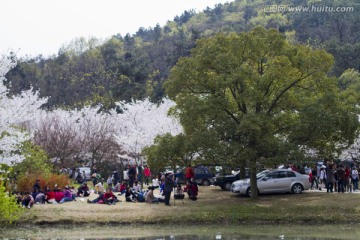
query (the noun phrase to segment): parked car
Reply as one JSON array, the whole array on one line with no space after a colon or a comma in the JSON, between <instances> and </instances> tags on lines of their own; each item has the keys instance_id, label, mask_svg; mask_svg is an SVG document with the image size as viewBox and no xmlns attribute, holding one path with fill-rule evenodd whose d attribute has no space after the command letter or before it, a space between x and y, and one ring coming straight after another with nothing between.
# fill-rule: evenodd
<instances>
[{"instance_id":1,"label":"parked car","mask_svg":"<svg viewBox=\"0 0 360 240\"><path fill-rule=\"evenodd\" d=\"M238 180L240 180L240 171L234 171L234 174L225 175L221 176L214 177L212 180L212 183L213 185L221 187L223 190L230 191L232 183ZM250 176L250 170L251 169L247 168L245 170L245 178L249 178Z\"/></svg>"},{"instance_id":2,"label":"parked car","mask_svg":"<svg viewBox=\"0 0 360 240\"><path fill-rule=\"evenodd\" d=\"M206 166L202 166L201 165L193 167L194 171L194 180L197 184L205 186L209 186L211 184L211 180L213 177L213 175ZM185 168L180 168L174 175L178 183L184 184L186 183L185 174L184 175Z\"/></svg>"},{"instance_id":3,"label":"parked car","mask_svg":"<svg viewBox=\"0 0 360 240\"><path fill-rule=\"evenodd\" d=\"M270 193L291 192L295 194L299 194L303 192L302 191L310 188L310 184L308 176L288 169L276 169L272 170L266 170L261 172L257 174L257 186L259 194L266 193ZM232 192L248 196L251 196L250 178L233 182L231 189Z\"/></svg>"},{"instance_id":4,"label":"parked car","mask_svg":"<svg viewBox=\"0 0 360 240\"><path fill-rule=\"evenodd\" d=\"M77 179L77 178L79 171L82 175L83 171L85 171L86 182L87 181L91 180L91 171L90 167L79 167L75 169L75 173L73 174L73 178L74 180Z\"/></svg>"}]
</instances>

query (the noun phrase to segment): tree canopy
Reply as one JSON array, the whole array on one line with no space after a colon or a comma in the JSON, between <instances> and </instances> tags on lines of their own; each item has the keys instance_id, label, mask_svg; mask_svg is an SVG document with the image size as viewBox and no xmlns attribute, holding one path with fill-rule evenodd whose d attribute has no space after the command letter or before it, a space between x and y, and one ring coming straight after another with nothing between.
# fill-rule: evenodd
<instances>
[{"instance_id":1,"label":"tree canopy","mask_svg":"<svg viewBox=\"0 0 360 240\"><path fill-rule=\"evenodd\" d=\"M342 95L336 79L328 76L334 61L333 56L326 52L302 45L291 45L280 32L273 29L256 28L250 32L238 34L234 33L226 34L220 33L212 38L200 39L189 57L182 57L172 70L169 79L165 84L166 93L176 102L177 114L186 134L190 135L203 134L203 132L215 132L217 136L216 140L241 150L241 160L246 160L252 171L251 180L255 183L256 164L272 158L279 158L290 160L301 152L303 156L315 151L324 157L330 157L335 152L352 143L356 135L358 121L356 105L349 103ZM256 184L252 185L252 190L256 190Z\"/></svg>"}]
</instances>

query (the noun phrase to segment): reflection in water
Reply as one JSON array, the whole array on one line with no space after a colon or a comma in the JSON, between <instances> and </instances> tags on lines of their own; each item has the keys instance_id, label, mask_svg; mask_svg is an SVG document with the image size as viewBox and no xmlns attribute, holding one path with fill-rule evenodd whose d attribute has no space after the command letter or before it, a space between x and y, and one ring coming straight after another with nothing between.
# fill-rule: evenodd
<instances>
[{"instance_id":1,"label":"reflection in water","mask_svg":"<svg viewBox=\"0 0 360 240\"><path fill-rule=\"evenodd\" d=\"M220 226L214 225L188 226L184 225L174 226L149 225L101 226L83 226L79 227L65 226L58 226L19 228L14 227L9 229L0 227L0 239L46 239L73 240L77 239L82 240L205 240L209 239L220 240L230 240L247 239L251 240L260 239L279 239L308 240L360 239L360 230L359 225L352 225L348 226L340 225L303 226L293 225L248 225L238 224L240 225Z\"/></svg>"}]
</instances>

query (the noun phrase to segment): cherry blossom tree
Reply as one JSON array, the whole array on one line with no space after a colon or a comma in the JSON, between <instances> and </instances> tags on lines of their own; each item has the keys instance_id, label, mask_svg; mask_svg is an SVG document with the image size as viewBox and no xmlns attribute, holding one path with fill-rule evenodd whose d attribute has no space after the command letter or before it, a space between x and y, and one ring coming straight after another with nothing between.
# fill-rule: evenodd
<instances>
[{"instance_id":1,"label":"cherry blossom tree","mask_svg":"<svg viewBox=\"0 0 360 240\"><path fill-rule=\"evenodd\" d=\"M144 147L152 145L156 136L168 133L172 135L176 135L182 132L182 128L179 122L175 119L167 115L170 107L174 106L174 102L168 99L164 99L162 103L158 105L150 102L148 98L144 100L128 103L120 102L116 104L123 110L123 113L117 115L118 130L115 137L118 142L127 152L126 157L129 158L134 158L138 161Z\"/></svg>"},{"instance_id":2,"label":"cherry blossom tree","mask_svg":"<svg viewBox=\"0 0 360 240\"><path fill-rule=\"evenodd\" d=\"M48 100L45 98L39 98L38 93L33 91L32 89L22 92L18 95L14 96L9 96L7 87L4 85L5 75L10 69L16 65L15 61L6 56L2 55L0 58L0 164L12 165L23 160L24 158L18 150L22 142L30 139L30 135L21 127L35 117L40 110L38 109Z\"/></svg>"},{"instance_id":3,"label":"cherry blossom tree","mask_svg":"<svg viewBox=\"0 0 360 240\"><path fill-rule=\"evenodd\" d=\"M355 141L348 149L344 150L340 156L341 161L342 160L353 161L359 162L360 160L360 135Z\"/></svg>"},{"instance_id":4,"label":"cherry blossom tree","mask_svg":"<svg viewBox=\"0 0 360 240\"><path fill-rule=\"evenodd\" d=\"M68 111L59 109L43 113L33 124L32 128L35 129L34 139L35 143L45 149L56 164L68 166L74 166L77 164L88 164L92 166L95 164L100 164L106 161L115 161L119 160L118 155L121 151L120 145L115 141L114 134L116 131L116 112L105 113L99 111L99 107L85 107L79 110L74 110Z\"/></svg>"}]
</instances>

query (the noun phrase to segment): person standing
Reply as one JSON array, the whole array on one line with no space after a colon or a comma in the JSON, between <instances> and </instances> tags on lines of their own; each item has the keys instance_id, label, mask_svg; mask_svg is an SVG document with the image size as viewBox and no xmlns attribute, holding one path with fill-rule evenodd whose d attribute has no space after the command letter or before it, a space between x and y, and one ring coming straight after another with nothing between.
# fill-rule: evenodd
<instances>
[{"instance_id":1,"label":"person standing","mask_svg":"<svg viewBox=\"0 0 360 240\"><path fill-rule=\"evenodd\" d=\"M136 176L136 170L135 166L129 165L129 169L127 173L129 180L129 184L128 184L132 189Z\"/></svg>"},{"instance_id":2,"label":"person standing","mask_svg":"<svg viewBox=\"0 0 360 240\"><path fill-rule=\"evenodd\" d=\"M187 181L192 181L194 177L194 171L192 167L191 168L191 164L190 164L186 167L185 172L185 177Z\"/></svg>"},{"instance_id":3,"label":"person standing","mask_svg":"<svg viewBox=\"0 0 360 240\"><path fill-rule=\"evenodd\" d=\"M151 179L151 172L150 168L146 165L144 171L145 181L145 185L149 185L149 183Z\"/></svg>"},{"instance_id":4,"label":"person standing","mask_svg":"<svg viewBox=\"0 0 360 240\"><path fill-rule=\"evenodd\" d=\"M37 191L36 190L36 189L39 190L41 189L40 184L40 179L36 179L35 183L33 187L33 192Z\"/></svg>"},{"instance_id":5,"label":"person standing","mask_svg":"<svg viewBox=\"0 0 360 240\"><path fill-rule=\"evenodd\" d=\"M318 185L317 170L317 166L315 166L312 170L311 185L310 189L314 189L314 182L316 185L316 189L320 188L319 187Z\"/></svg>"},{"instance_id":6,"label":"person standing","mask_svg":"<svg viewBox=\"0 0 360 240\"><path fill-rule=\"evenodd\" d=\"M336 173L338 180L338 193L342 192L343 194L345 191L345 171L342 165L340 165L338 171L337 169Z\"/></svg>"},{"instance_id":7,"label":"person standing","mask_svg":"<svg viewBox=\"0 0 360 240\"><path fill-rule=\"evenodd\" d=\"M356 166L354 166L352 170L351 175L353 186L353 191L356 192L354 191L358 190L358 186L359 178L358 169L357 171Z\"/></svg>"},{"instance_id":8,"label":"person standing","mask_svg":"<svg viewBox=\"0 0 360 240\"><path fill-rule=\"evenodd\" d=\"M170 199L171 193L173 189L174 186L173 175L169 173L166 173L163 178L164 184L164 188L163 192L165 197L165 199L164 201L166 206L170 206Z\"/></svg>"},{"instance_id":9,"label":"person standing","mask_svg":"<svg viewBox=\"0 0 360 240\"><path fill-rule=\"evenodd\" d=\"M142 166L140 165L138 166L137 167L137 180L138 182L142 182L144 180L142 178L143 174L143 170L144 170Z\"/></svg>"},{"instance_id":10,"label":"person standing","mask_svg":"<svg viewBox=\"0 0 360 240\"><path fill-rule=\"evenodd\" d=\"M94 165L92 169L92 173L91 177L94 188L97 183L97 169L95 165Z\"/></svg>"},{"instance_id":11,"label":"person standing","mask_svg":"<svg viewBox=\"0 0 360 240\"><path fill-rule=\"evenodd\" d=\"M334 185L335 180L334 173L334 166L331 164L330 163L326 169L327 183L327 192L331 192L332 194Z\"/></svg>"},{"instance_id":12,"label":"person standing","mask_svg":"<svg viewBox=\"0 0 360 240\"><path fill-rule=\"evenodd\" d=\"M352 192L352 182L350 181L351 175L351 170L349 166L346 166L345 171L345 177L344 184L345 192Z\"/></svg>"},{"instance_id":13,"label":"person standing","mask_svg":"<svg viewBox=\"0 0 360 240\"><path fill-rule=\"evenodd\" d=\"M115 171L114 169L112 177L112 181L113 185L115 185L119 182L120 178L119 173L116 169Z\"/></svg>"}]
</instances>

